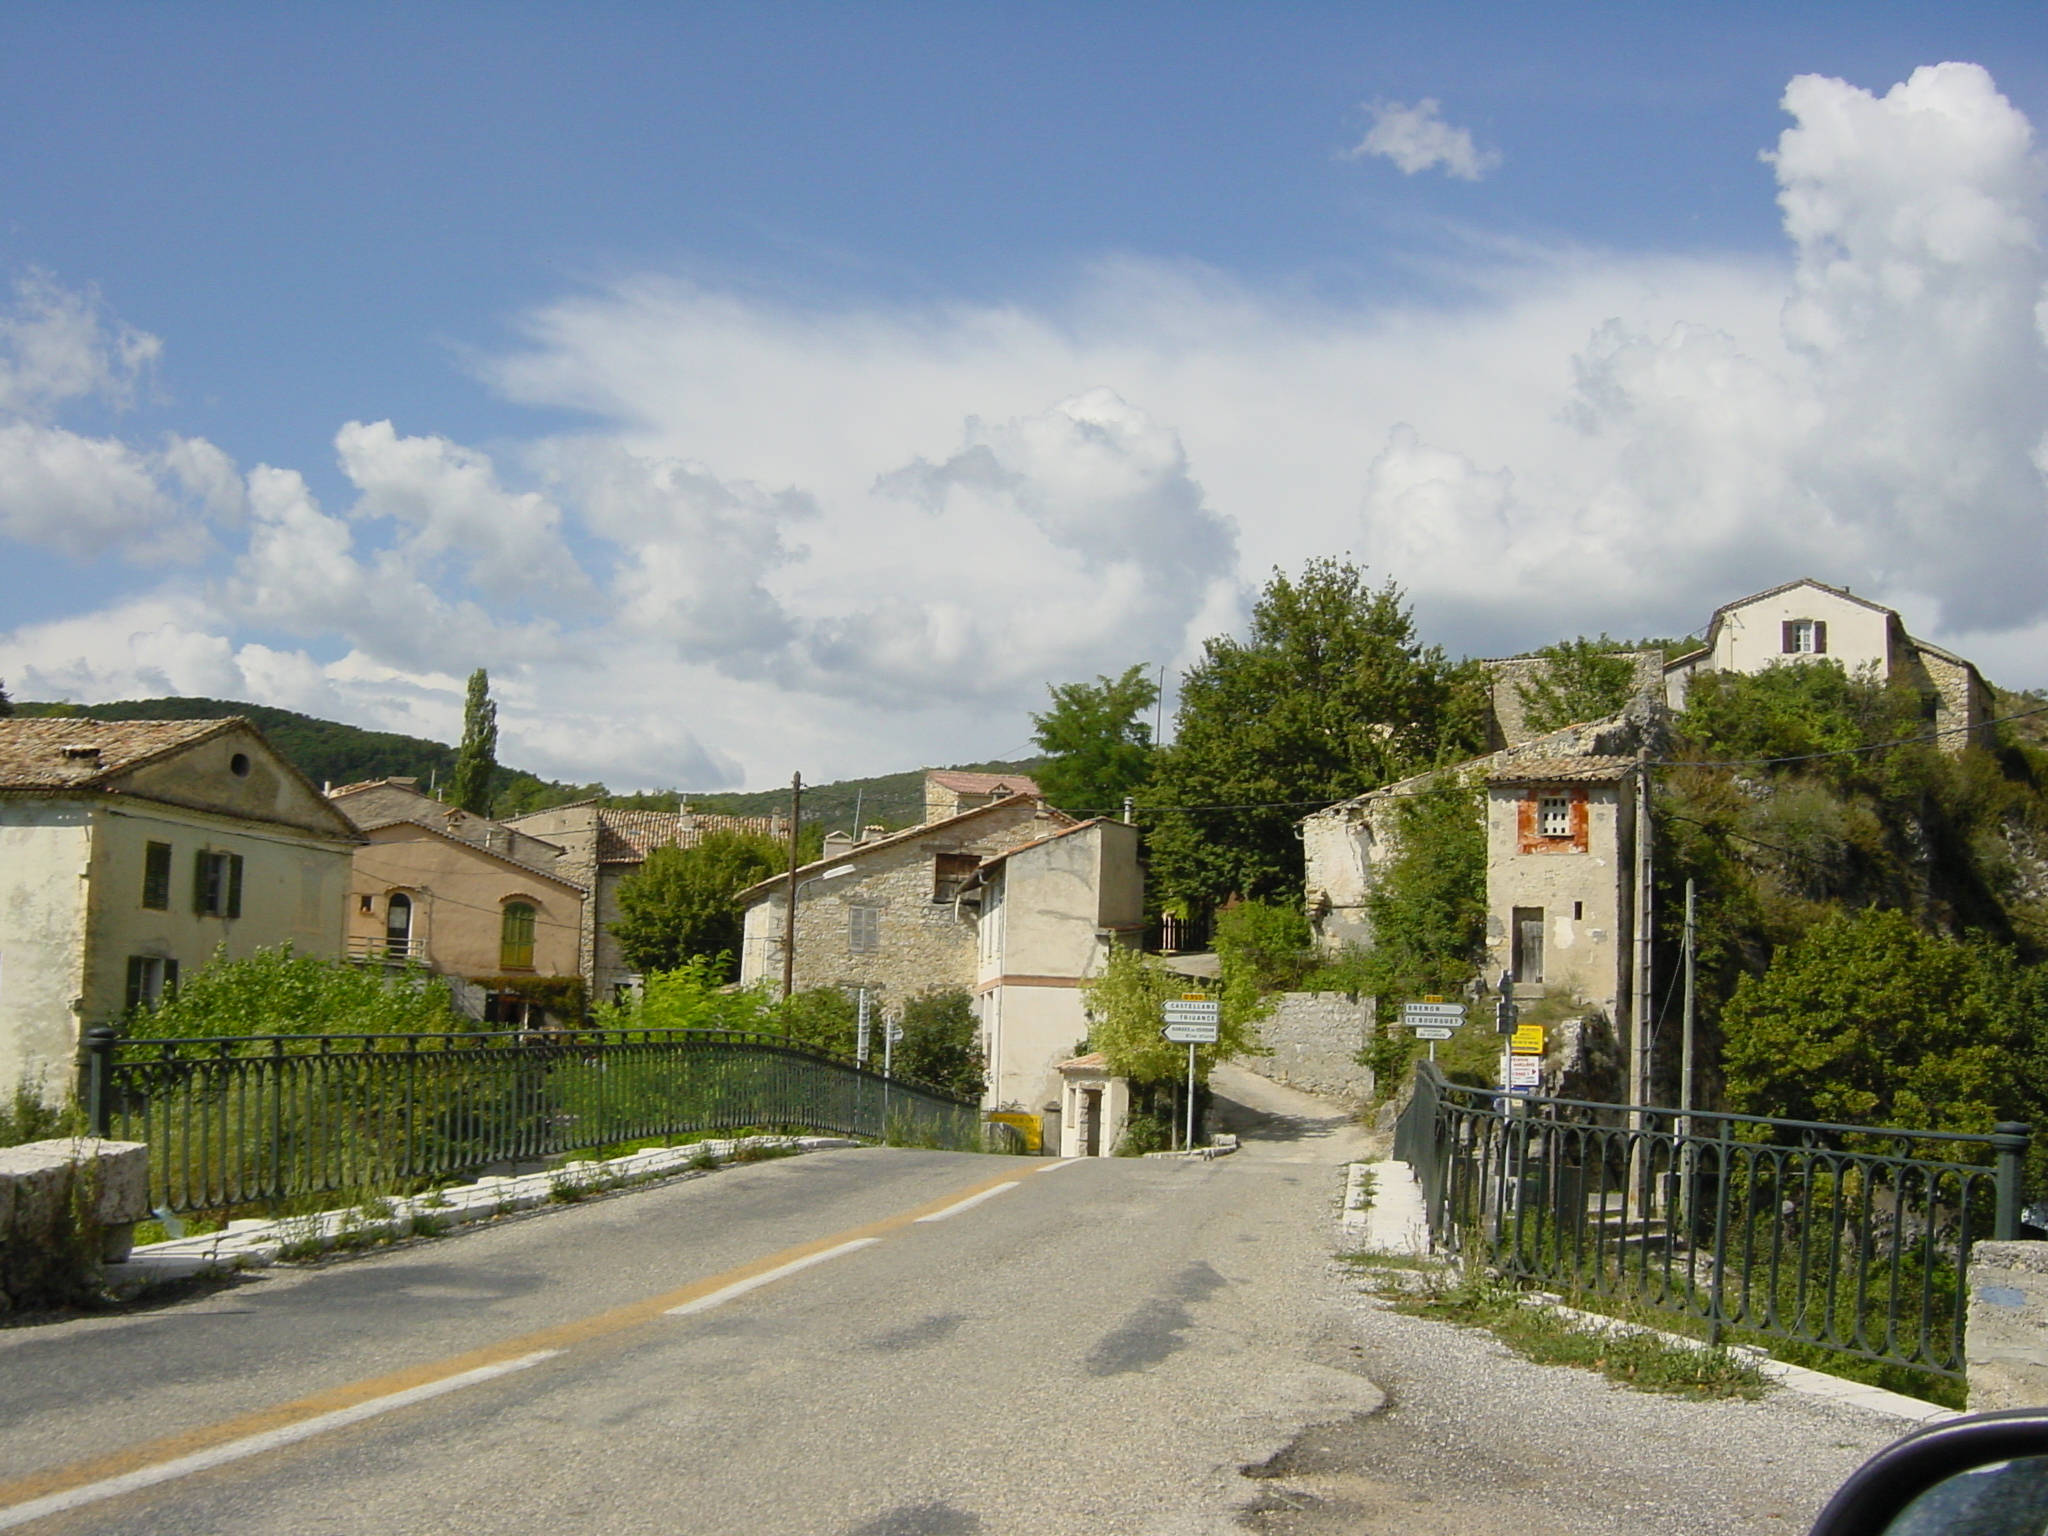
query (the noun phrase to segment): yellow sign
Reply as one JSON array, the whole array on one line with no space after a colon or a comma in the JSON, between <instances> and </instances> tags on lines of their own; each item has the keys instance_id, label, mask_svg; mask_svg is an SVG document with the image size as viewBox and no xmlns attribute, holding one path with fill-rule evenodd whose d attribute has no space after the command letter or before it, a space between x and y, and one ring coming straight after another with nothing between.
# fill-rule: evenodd
<instances>
[{"instance_id":1,"label":"yellow sign","mask_svg":"<svg viewBox=\"0 0 2048 1536\"><path fill-rule=\"evenodd\" d=\"M1185 993L1181 995L1181 1001L1208 1001L1211 995L1207 993Z\"/></svg>"},{"instance_id":2,"label":"yellow sign","mask_svg":"<svg viewBox=\"0 0 2048 1536\"><path fill-rule=\"evenodd\" d=\"M1518 1024L1511 1039L1511 1053L1519 1055L1543 1055L1545 1048L1545 1029L1542 1024Z\"/></svg>"}]
</instances>

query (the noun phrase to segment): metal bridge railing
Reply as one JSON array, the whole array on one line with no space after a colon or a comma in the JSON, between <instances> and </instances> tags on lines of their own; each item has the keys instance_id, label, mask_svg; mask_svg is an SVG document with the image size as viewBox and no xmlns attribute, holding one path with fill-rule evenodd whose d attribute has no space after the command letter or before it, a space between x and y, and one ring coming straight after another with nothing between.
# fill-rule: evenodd
<instances>
[{"instance_id":1,"label":"metal bridge railing","mask_svg":"<svg viewBox=\"0 0 2048 1536\"><path fill-rule=\"evenodd\" d=\"M96 1133L150 1145L151 1204L177 1213L272 1205L339 1193L401 1193L502 1163L692 1132L774 1127L976 1150L982 1146L979 1106L926 1085L883 1075L777 1037L716 1030L671 1030L133 1040L102 1027L87 1031L82 1097Z\"/></svg>"},{"instance_id":2,"label":"metal bridge railing","mask_svg":"<svg viewBox=\"0 0 2048 1536\"><path fill-rule=\"evenodd\" d=\"M1396 1131L1395 1155L1415 1168L1435 1246L1476 1260L1512 1282L1657 1308L1702 1321L1710 1343L1736 1331L1789 1340L1954 1377L1962 1376L1968 1256L1974 1240L2017 1237L2028 1126L2006 1122L1983 1134L1864 1127L1508 1094L1453 1085L1425 1062Z\"/></svg>"}]
</instances>

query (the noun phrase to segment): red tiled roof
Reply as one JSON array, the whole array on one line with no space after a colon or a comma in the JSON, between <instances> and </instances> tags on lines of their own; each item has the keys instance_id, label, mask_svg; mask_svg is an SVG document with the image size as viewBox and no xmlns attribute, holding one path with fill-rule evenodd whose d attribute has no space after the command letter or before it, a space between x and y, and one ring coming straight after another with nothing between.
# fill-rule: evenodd
<instances>
[{"instance_id":1,"label":"red tiled roof","mask_svg":"<svg viewBox=\"0 0 2048 1536\"><path fill-rule=\"evenodd\" d=\"M947 770L927 770L925 776L927 781L964 794L1024 794L1039 798L1041 791L1034 779L1024 774L1000 774Z\"/></svg>"},{"instance_id":2,"label":"red tiled roof","mask_svg":"<svg viewBox=\"0 0 2048 1536\"><path fill-rule=\"evenodd\" d=\"M599 809L596 854L599 863L641 863L655 847L695 847L710 833L732 832L775 837L782 830L776 818L735 816L705 813Z\"/></svg>"},{"instance_id":3,"label":"red tiled roof","mask_svg":"<svg viewBox=\"0 0 2048 1536\"><path fill-rule=\"evenodd\" d=\"M1485 777L1489 783L1546 782L1587 782L1617 780L1627 775L1634 766L1632 759L1609 756L1567 756L1511 759L1488 771Z\"/></svg>"}]
</instances>

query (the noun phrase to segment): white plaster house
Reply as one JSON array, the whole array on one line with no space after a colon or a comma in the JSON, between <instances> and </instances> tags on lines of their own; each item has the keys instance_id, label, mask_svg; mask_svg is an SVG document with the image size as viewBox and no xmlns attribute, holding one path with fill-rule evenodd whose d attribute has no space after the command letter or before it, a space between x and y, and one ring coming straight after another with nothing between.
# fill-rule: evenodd
<instances>
[{"instance_id":1,"label":"white plaster house","mask_svg":"<svg viewBox=\"0 0 2048 1536\"><path fill-rule=\"evenodd\" d=\"M302 954L341 958L351 859L362 835L245 720L139 721L5 718L0 727L0 1092L26 1079L55 1095L67 1087L82 1028L117 1021L133 1007L149 1005L223 946L232 959L289 942Z\"/></svg>"},{"instance_id":2,"label":"white plaster house","mask_svg":"<svg viewBox=\"0 0 2048 1536\"><path fill-rule=\"evenodd\" d=\"M410 962L463 982L486 984L514 976L579 976L585 889L565 872L571 856L560 846L421 794L414 779L394 778L349 785L329 792L329 798L367 839L354 853L348 910L348 954L361 962ZM500 986L485 985L472 1004L488 1023L536 1024L532 1005Z\"/></svg>"},{"instance_id":3,"label":"white plaster house","mask_svg":"<svg viewBox=\"0 0 2048 1536\"><path fill-rule=\"evenodd\" d=\"M1664 668L1665 698L1674 710L1683 708L1690 680L1706 671L1759 672L1770 666L1830 659L1854 674L1868 667L1883 681L1901 677L1921 692L1930 729L1942 732L1942 744L1951 750L1986 742L1991 709L1989 689L1973 663L1909 634L1896 611L1807 577L1721 606L1714 612L1701 647L1671 659Z\"/></svg>"},{"instance_id":4,"label":"white plaster house","mask_svg":"<svg viewBox=\"0 0 2048 1536\"><path fill-rule=\"evenodd\" d=\"M989 1074L988 1105L1037 1115L1061 1099L1060 1064L1088 1034L1088 1019L1080 988L1102 971L1112 945L1138 943L1145 927L1144 893L1137 829L1121 822L1097 818L989 856L963 894L977 909L977 967L973 981ZM1112 1144L1121 1118L1108 1127Z\"/></svg>"},{"instance_id":5,"label":"white plaster house","mask_svg":"<svg viewBox=\"0 0 2048 1536\"><path fill-rule=\"evenodd\" d=\"M1099 1053L1090 1053L1059 1062L1056 1069L1061 1082L1060 1156L1064 1158L1111 1156L1130 1115L1129 1081L1110 1072L1105 1058Z\"/></svg>"},{"instance_id":6,"label":"white plaster house","mask_svg":"<svg viewBox=\"0 0 2048 1536\"><path fill-rule=\"evenodd\" d=\"M579 966L593 1003L612 999L637 982L638 976L620 952L610 928L618 916L618 884L638 870L650 852L659 847L695 848L705 836L719 832L741 832L777 839L787 839L786 817L739 817L688 811L666 812L606 808L587 801L504 819L502 827L565 850L559 873L587 892L580 918Z\"/></svg>"}]
</instances>

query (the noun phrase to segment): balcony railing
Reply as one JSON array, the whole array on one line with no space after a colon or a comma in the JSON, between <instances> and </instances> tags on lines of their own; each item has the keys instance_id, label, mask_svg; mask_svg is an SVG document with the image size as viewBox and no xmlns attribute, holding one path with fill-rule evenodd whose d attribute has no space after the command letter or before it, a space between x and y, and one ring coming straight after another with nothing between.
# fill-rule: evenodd
<instances>
[{"instance_id":1,"label":"balcony railing","mask_svg":"<svg viewBox=\"0 0 2048 1536\"><path fill-rule=\"evenodd\" d=\"M359 963L408 964L425 964L429 961L425 940L413 938L400 939L381 935L374 936L350 935L347 941L347 958Z\"/></svg>"}]
</instances>

